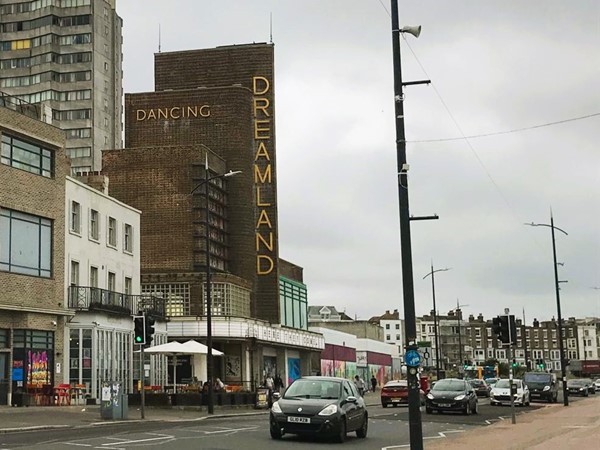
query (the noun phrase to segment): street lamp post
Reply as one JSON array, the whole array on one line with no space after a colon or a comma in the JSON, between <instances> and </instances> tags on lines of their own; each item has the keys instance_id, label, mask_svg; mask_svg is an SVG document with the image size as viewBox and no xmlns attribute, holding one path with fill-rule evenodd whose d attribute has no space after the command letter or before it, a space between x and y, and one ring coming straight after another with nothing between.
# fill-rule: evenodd
<instances>
[{"instance_id":1,"label":"street lamp post","mask_svg":"<svg viewBox=\"0 0 600 450\"><path fill-rule=\"evenodd\" d=\"M213 389L212 333L212 310L211 287L210 250L210 224L209 217L210 213L209 204L209 185L210 181L221 178L225 178L239 174L241 171L230 171L224 174L216 175L211 177L209 173L208 162L208 156L206 156L205 169L205 179L201 182L189 193L192 194L202 186L204 186L205 202L205 262L206 266L205 270L206 284L206 305L207 339L207 381L208 385L207 394L208 403L207 407L207 411L210 415L214 413Z\"/></svg>"},{"instance_id":2,"label":"street lamp post","mask_svg":"<svg viewBox=\"0 0 600 450\"><path fill-rule=\"evenodd\" d=\"M558 278L558 265L556 253L555 234L555 229L567 235L567 232L555 226L554 225L553 216L551 212L551 220L549 224L528 223L524 225L535 226L542 226L551 228L552 245L554 269L555 287L557 309L558 329L558 337L560 357L563 395L563 402L564 406L568 406L569 404L567 388L567 381L565 364L566 360L564 350L562 321L560 297L560 288L559 286L560 282Z\"/></svg>"},{"instance_id":3,"label":"street lamp post","mask_svg":"<svg viewBox=\"0 0 600 450\"><path fill-rule=\"evenodd\" d=\"M431 276L432 287L433 307L434 331L435 350L436 372L436 377L438 381L440 378L439 353L438 326L437 328L437 315L436 302L435 291L434 274L438 272L447 271L451 269L449 268L438 269L434 270L432 262L431 265L431 271L423 277L423 279L428 278L426 277Z\"/></svg>"}]
</instances>

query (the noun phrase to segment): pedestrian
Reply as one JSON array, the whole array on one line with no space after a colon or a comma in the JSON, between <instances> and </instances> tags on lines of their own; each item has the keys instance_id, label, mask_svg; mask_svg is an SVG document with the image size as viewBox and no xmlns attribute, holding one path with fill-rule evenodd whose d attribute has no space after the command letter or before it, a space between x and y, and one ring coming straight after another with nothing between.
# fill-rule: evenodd
<instances>
[{"instance_id":1,"label":"pedestrian","mask_svg":"<svg viewBox=\"0 0 600 450\"><path fill-rule=\"evenodd\" d=\"M360 375L355 375L354 380L355 385L361 396L363 396L365 389L365 382L358 376Z\"/></svg>"},{"instance_id":2,"label":"pedestrian","mask_svg":"<svg viewBox=\"0 0 600 450\"><path fill-rule=\"evenodd\" d=\"M274 380L270 373L269 373L266 378L264 384L268 391L268 407L270 408L272 405L272 395L274 387Z\"/></svg>"},{"instance_id":3,"label":"pedestrian","mask_svg":"<svg viewBox=\"0 0 600 450\"><path fill-rule=\"evenodd\" d=\"M278 373L274 379L274 387L275 391L280 392L280 394L284 386L283 381L279 374Z\"/></svg>"},{"instance_id":4,"label":"pedestrian","mask_svg":"<svg viewBox=\"0 0 600 450\"><path fill-rule=\"evenodd\" d=\"M374 392L376 391L377 383L378 385L377 380L374 374L373 375L371 379L372 392Z\"/></svg>"}]
</instances>

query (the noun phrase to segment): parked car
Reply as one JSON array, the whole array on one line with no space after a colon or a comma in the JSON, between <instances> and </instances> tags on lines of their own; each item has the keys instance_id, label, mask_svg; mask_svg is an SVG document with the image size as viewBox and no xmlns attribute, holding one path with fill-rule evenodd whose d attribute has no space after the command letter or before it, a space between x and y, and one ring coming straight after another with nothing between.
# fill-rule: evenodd
<instances>
[{"instance_id":1,"label":"parked car","mask_svg":"<svg viewBox=\"0 0 600 450\"><path fill-rule=\"evenodd\" d=\"M473 380L469 380L469 381L471 385L474 389L477 395L478 396L487 397L491 396L490 395L491 388L490 387L485 380L479 379L471 379Z\"/></svg>"},{"instance_id":2,"label":"parked car","mask_svg":"<svg viewBox=\"0 0 600 450\"><path fill-rule=\"evenodd\" d=\"M430 414L434 411L440 412L449 411L459 411L468 415L472 413L477 415L478 411L478 399L474 389L469 382L461 379L452 378L448 378L437 381L426 397L426 413Z\"/></svg>"},{"instance_id":3,"label":"parked car","mask_svg":"<svg viewBox=\"0 0 600 450\"><path fill-rule=\"evenodd\" d=\"M511 394L510 379L499 379L492 389L490 395L490 403L492 406L499 405L509 405L510 403ZM529 406L531 398L530 395L530 391L525 383L519 379L512 379L513 386L513 403L516 405Z\"/></svg>"},{"instance_id":4,"label":"parked car","mask_svg":"<svg viewBox=\"0 0 600 450\"><path fill-rule=\"evenodd\" d=\"M382 387L380 395L381 403L382 407L386 407L389 405L397 406L400 404L408 404L408 385L406 380L393 380L388 382ZM420 391L421 405L425 405L425 393L421 388Z\"/></svg>"},{"instance_id":5,"label":"parked car","mask_svg":"<svg viewBox=\"0 0 600 450\"><path fill-rule=\"evenodd\" d=\"M589 393L589 388L587 382L583 379L575 379L571 380L568 380L567 385L567 392L569 396L574 395L578 395L588 397Z\"/></svg>"},{"instance_id":6,"label":"parked car","mask_svg":"<svg viewBox=\"0 0 600 450\"><path fill-rule=\"evenodd\" d=\"M288 387L283 395L274 394L275 401L270 411L270 434L273 439L281 439L284 434L313 435L326 435L334 437L338 442L343 442L348 432L355 431L358 438L366 438L368 429L368 414L364 400L359 394L354 384L343 378L318 376L311 376L297 379Z\"/></svg>"},{"instance_id":7,"label":"parked car","mask_svg":"<svg viewBox=\"0 0 600 450\"><path fill-rule=\"evenodd\" d=\"M498 378L488 378L484 380L486 381L486 382L490 388L490 391L494 386L495 384L498 380Z\"/></svg>"},{"instance_id":8,"label":"parked car","mask_svg":"<svg viewBox=\"0 0 600 450\"><path fill-rule=\"evenodd\" d=\"M596 391L600 390L600 378L599 378L594 381L594 385L596 389Z\"/></svg>"},{"instance_id":9,"label":"parked car","mask_svg":"<svg viewBox=\"0 0 600 450\"><path fill-rule=\"evenodd\" d=\"M589 393L594 394L596 393L596 387L593 380L589 378L583 378L583 379L587 384L589 392Z\"/></svg>"},{"instance_id":10,"label":"parked car","mask_svg":"<svg viewBox=\"0 0 600 450\"><path fill-rule=\"evenodd\" d=\"M558 396L558 382L555 374L542 372L526 372L523 377L524 383L528 386L532 400L544 400L548 402L557 402Z\"/></svg>"}]
</instances>

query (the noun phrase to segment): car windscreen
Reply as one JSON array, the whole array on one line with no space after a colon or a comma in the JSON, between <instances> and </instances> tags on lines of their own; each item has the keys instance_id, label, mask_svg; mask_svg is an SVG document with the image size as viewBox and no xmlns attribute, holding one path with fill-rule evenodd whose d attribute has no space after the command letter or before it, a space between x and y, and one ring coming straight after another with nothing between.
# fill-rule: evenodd
<instances>
[{"instance_id":1,"label":"car windscreen","mask_svg":"<svg viewBox=\"0 0 600 450\"><path fill-rule=\"evenodd\" d=\"M583 387L587 385L587 383L583 380L570 380L567 385L569 386L576 387Z\"/></svg>"},{"instance_id":2,"label":"car windscreen","mask_svg":"<svg viewBox=\"0 0 600 450\"><path fill-rule=\"evenodd\" d=\"M435 385L432 390L435 391L461 391L465 390L465 382L460 380L439 380Z\"/></svg>"},{"instance_id":3,"label":"car windscreen","mask_svg":"<svg viewBox=\"0 0 600 450\"><path fill-rule=\"evenodd\" d=\"M538 374L534 373L525 373L524 378L525 382L542 383L549 383L551 379L551 376L547 374L541 374L543 373Z\"/></svg>"},{"instance_id":4,"label":"car windscreen","mask_svg":"<svg viewBox=\"0 0 600 450\"><path fill-rule=\"evenodd\" d=\"M506 389L510 388L510 380L506 379L501 379L496 382L494 386L496 388L502 388Z\"/></svg>"},{"instance_id":5,"label":"car windscreen","mask_svg":"<svg viewBox=\"0 0 600 450\"><path fill-rule=\"evenodd\" d=\"M384 387L393 388L406 388L407 386L407 381L403 380L398 380L400 381L390 381L384 385Z\"/></svg>"},{"instance_id":6,"label":"car windscreen","mask_svg":"<svg viewBox=\"0 0 600 450\"><path fill-rule=\"evenodd\" d=\"M475 387L480 386L484 386L484 382L481 380L470 380L470 384Z\"/></svg>"},{"instance_id":7,"label":"car windscreen","mask_svg":"<svg viewBox=\"0 0 600 450\"><path fill-rule=\"evenodd\" d=\"M285 392L284 398L300 398L323 399L338 399L340 395L340 391L341 383L333 380L310 380L298 379L291 384Z\"/></svg>"}]
</instances>

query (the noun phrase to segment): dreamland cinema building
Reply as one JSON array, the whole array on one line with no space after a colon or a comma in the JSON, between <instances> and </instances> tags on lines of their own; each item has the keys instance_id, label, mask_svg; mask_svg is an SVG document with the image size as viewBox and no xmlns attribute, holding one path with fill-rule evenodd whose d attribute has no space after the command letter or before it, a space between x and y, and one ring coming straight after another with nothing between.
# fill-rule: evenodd
<instances>
[{"instance_id":1,"label":"dreamland cinema building","mask_svg":"<svg viewBox=\"0 0 600 450\"><path fill-rule=\"evenodd\" d=\"M210 49L155 54L155 92L125 94L125 149L103 151L103 174L109 176L111 195L141 211L141 270L142 292L166 299L168 340L206 339L206 254L210 251L213 347L225 353L214 360L214 375L228 384L242 384L247 387L256 387L268 373L279 374L287 383L300 376L317 373L324 342L322 334L308 331L306 288L302 280L302 268L278 258L277 182L275 134L274 49L272 44L251 44ZM185 359L177 371L178 381L193 377L206 381L205 365ZM236 176L218 177L230 171L243 171ZM204 184L207 169L212 180ZM204 194L208 184L208 203Z\"/></svg>"}]
</instances>

